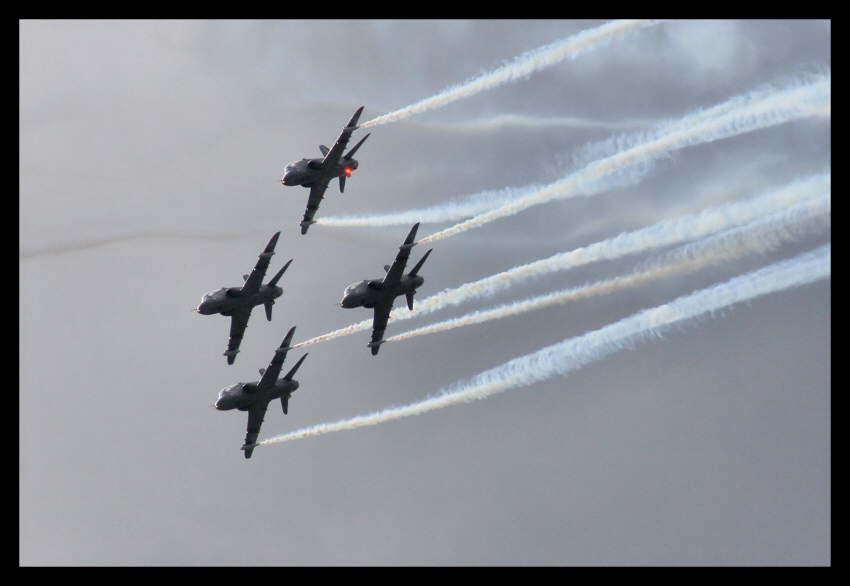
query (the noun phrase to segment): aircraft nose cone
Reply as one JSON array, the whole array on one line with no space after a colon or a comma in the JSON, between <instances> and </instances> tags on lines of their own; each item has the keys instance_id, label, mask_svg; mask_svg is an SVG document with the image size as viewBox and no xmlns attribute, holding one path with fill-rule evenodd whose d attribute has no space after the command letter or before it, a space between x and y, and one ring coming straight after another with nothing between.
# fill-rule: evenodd
<instances>
[{"instance_id":1,"label":"aircraft nose cone","mask_svg":"<svg viewBox=\"0 0 850 586\"><path fill-rule=\"evenodd\" d=\"M214 406L216 410L224 411L233 409L233 405L231 401L226 397L221 397L215 402Z\"/></svg>"}]
</instances>

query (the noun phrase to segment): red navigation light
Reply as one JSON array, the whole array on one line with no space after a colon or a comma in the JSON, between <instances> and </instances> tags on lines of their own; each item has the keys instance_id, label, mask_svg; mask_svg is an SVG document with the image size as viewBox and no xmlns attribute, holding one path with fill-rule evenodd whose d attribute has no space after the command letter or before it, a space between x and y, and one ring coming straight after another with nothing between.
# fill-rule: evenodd
<instances>
[{"instance_id":1,"label":"red navigation light","mask_svg":"<svg viewBox=\"0 0 850 586\"><path fill-rule=\"evenodd\" d=\"M346 177L350 177L353 170L351 167L348 167L344 169L344 173Z\"/></svg>"}]
</instances>

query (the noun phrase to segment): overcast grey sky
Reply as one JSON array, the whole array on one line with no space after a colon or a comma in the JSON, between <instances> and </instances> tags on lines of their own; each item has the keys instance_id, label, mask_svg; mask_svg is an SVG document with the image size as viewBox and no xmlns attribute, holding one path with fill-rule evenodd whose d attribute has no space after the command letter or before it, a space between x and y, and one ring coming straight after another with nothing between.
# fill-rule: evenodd
<instances>
[{"instance_id":1,"label":"overcast grey sky","mask_svg":"<svg viewBox=\"0 0 850 586\"><path fill-rule=\"evenodd\" d=\"M369 427L258 447L249 461L242 456L247 414L211 409L221 387L256 379L291 326L297 343L371 317L369 310L338 307L347 284L381 276L411 226L346 227L316 225L303 237L298 227L309 191L277 183L287 162L320 155L319 144L331 145L357 106L365 106L362 122L390 113L505 65L525 52L603 25L601 21L60 21L20 21L20 414L20 565L830 565L831 279L741 303L575 371L482 400ZM650 129L749 93L793 86L831 70L830 21L672 21L645 28L514 81L399 121L373 126L343 195L332 183L316 218L398 212L551 184L657 132ZM831 169L829 112L668 151L633 172L607 178L596 195L545 203L433 243L417 299L657 222L746 199ZM287 415L271 404L259 439L421 401L508 361L831 241L829 216L775 249L612 293L503 319L386 344L371 357L368 330L291 352L284 369L308 350ZM272 233L282 231L268 277L292 258L271 324L255 310L234 366L224 359L230 320L191 312L205 291L240 284ZM669 247L535 278L490 297L388 326L387 336L491 306L631 273ZM422 222L420 239L455 224Z\"/></svg>"}]
</instances>

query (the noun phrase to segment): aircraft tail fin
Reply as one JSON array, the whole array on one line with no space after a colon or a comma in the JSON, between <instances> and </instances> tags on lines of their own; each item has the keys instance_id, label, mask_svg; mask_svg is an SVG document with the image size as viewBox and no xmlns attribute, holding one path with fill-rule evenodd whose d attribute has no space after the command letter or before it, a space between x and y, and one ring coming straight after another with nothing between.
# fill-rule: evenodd
<instances>
[{"instance_id":1,"label":"aircraft tail fin","mask_svg":"<svg viewBox=\"0 0 850 586\"><path fill-rule=\"evenodd\" d=\"M279 280L287 269L288 267L294 259L290 259L283 267L268 284L270 286L276 286Z\"/></svg>"},{"instance_id":2,"label":"aircraft tail fin","mask_svg":"<svg viewBox=\"0 0 850 586\"><path fill-rule=\"evenodd\" d=\"M340 193L344 193L344 189L345 185L346 175L345 176L344 174L339 176L339 181Z\"/></svg>"},{"instance_id":3,"label":"aircraft tail fin","mask_svg":"<svg viewBox=\"0 0 850 586\"><path fill-rule=\"evenodd\" d=\"M319 145L319 149L321 152L323 156L327 156L329 149L324 145Z\"/></svg>"},{"instance_id":4,"label":"aircraft tail fin","mask_svg":"<svg viewBox=\"0 0 850 586\"><path fill-rule=\"evenodd\" d=\"M288 403L289 395L284 395L286 396L281 397L281 403L284 415L288 414Z\"/></svg>"},{"instance_id":5,"label":"aircraft tail fin","mask_svg":"<svg viewBox=\"0 0 850 586\"><path fill-rule=\"evenodd\" d=\"M406 293L407 305L412 312L413 308L414 294L416 292L412 291L410 291Z\"/></svg>"},{"instance_id":6,"label":"aircraft tail fin","mask_svg":"<svg viewBox=\"0 0 850 586\"><path fill-rule=\"evenodd\" d=\"M267 321L272 321L272 308L274 304L274 300L267 302L264 305Z\"/></svg>"},{"instance_id":7,"label":"aircraft tail fin","mask_svg":"<svg viewBox=\"0 0 850 586\"><path fill-rule=\"evenodd\" d=\"M409 274L411 276L416 276L426 260L433 249L429 249L411 271Z\"/></svg>"},{"instance_id":8,"label":"aircraft tail fin","mask_svg":"<svg viewBox=\"0 0 850 586\"><path fill-rule=\"evenodd\" d=\"M301 358L287 374L284 378L284 380L292 380L296 372L306 358L308 354L304 354Z\"/></svg>"}]
</instances>

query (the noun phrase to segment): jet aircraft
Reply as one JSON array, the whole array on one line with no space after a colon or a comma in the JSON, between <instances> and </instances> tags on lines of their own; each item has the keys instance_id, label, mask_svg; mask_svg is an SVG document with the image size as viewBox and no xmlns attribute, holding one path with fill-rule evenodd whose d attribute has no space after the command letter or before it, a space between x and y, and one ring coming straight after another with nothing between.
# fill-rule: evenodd
<instances>
[{"instance_id":1,"label":"jet aircraft","mask_svg":"<svg viewBox=\"0 0 850 586\"><path fill-rule=\"evenodd\" d=\"M284 414L288 414L288 402L291 394L299 388L299 382L292 378L308 354L305 354L283 378L278 378L296 327L292 327L285 337L280 347L275 350L275 354L267 369L260 369L261 380L259 382L239 383L226 387L220 391L218 399L215 404L215 409L223 411L235 409L248 412L247 432L244 444L241 449L244 450L246 459L251 457L267 409L270 402L279 398Z\"/></svg>"},{"instance_id":2,"label":"jet aircraft","mask_svg":"<svg viewBox=\"0 0 850 586\"><path fill-rule=\"evenodd\" d=\"M339 181L340 193L344 192L346 178L351 176L352 172L358 168L359 162L352 157L370 134L365 135L344 157L343 152L349 141L353 132L357 127L357 122L364 108L362 105L352 117L331 149L323 145L319 146L324 158L309 159L305 158L288 164L285 168L284 174L280 182L284 185L290 186L299 185L310 188L310 192L305 213L300 224L302 235L306 233L310 225L314 223L313 218L331 180L338 177Z\"/></svg>"},{"instance_id":3,"label":"jet aircraft","mask_svg":"<svg viewBox=\"0 0 850 586\"><path fill-rule=\"evenodd\" d=\"M256 305L264 305L268 321L272 320L272 308L276 299L282 295L283 289L276 285L292 261L288 261L268 284L261 284L264 278L280 234L278 231L271 239L263 252L259 255L259 259L250 275L243 275L244 283L241 287L223 288L206 293L196 310L200 314L209 315L217 313L231 317L231 325L228 349L224 354L229 365L233 364L253 309Z\"/></svg>"},{"instance_id":4,"label":"jet aircraft","mask_svg":"<svg viewBox=\"0 0 850 586\"><path fill-rule=\"evenodd\" d=\"M392 266L385 265L386 274L383 279L365 280L353 284L346 288L340 305L345 308L361 307L374 308L374 315L372 339L369 345L372 355L377 355L380 346L383 342L383 337L395 298L401 295L406 295L408 307L412 310L415 291L424 283L424 278L417 274L432 250L428 250L409 274L403 275L410 254L410 250L415 244L414 239L420 223L416 223L412 228L404 242L400 247Z\"/></svg>"}]
</instances>

